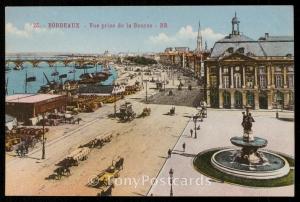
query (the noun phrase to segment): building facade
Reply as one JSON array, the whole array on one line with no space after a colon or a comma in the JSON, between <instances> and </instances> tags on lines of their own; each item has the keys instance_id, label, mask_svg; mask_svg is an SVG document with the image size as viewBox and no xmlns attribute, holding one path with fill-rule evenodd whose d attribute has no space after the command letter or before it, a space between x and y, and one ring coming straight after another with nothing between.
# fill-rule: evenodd
<instances>
[{"instance_id":1,"label":"building facade","mask_svg":"<svg viewBox=\"0 0 300 202\"><path fill-rule=\"evenodd\" d=\"M205 76L206 84L205 88L208 107L219 108L242 108L247 104L251 105L254 109L271 109L276 108L293 109L294 105L294 42L293 37L285 36L270 36L267 32L264 37L254 40L240 33L239 28L239 21L236 15L232 20L232 33L215 43L210 55L204 63L205 69Z\"/></svg>"},{"instance_id":2,"label":"building facade","mask_svg":"<svg viewBox=\"0 0 300 202\"><path fill-rule=\"evenodd\" d=\"M13 94L15 95L6 96L5 113L13 116L17 118L18 121L27 121L31 118L33 118L43 114L47 112L64 111L66 108L67 95L63 95L39 94Z\"/></svg>"}]
</instances>

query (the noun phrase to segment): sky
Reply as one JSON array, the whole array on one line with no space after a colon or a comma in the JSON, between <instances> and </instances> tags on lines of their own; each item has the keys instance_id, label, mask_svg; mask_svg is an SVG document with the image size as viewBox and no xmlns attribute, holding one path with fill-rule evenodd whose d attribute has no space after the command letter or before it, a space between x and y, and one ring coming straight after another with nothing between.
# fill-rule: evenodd
<instances>
[{"instance_id":1,"label":"sky","mask_svg":"<svg viewBox=\"0 0 300 202\"><path fill-rule=\"evenodd\" d=\"M284 35L293 36L294 32L293 25L294 21L293 10L293 6L148 6L90 7L6 7L5 12L5 33L6 53L27 52L63 52L86 53L102 53L106 50L112 53L127 52L163 52L166 47L176 47L181 46L188 47L193 51L196 47L196 42L199 20L201 25L201 31L203 42L207 41L208 48L212 48L215 42L220 39L231 33L231 20L236 11L240 24L240 31L247 36L253 39L257 39L267 33L272 36ZM79 28L55 28L49 27L49 23L78 23ZM145 26L135 27L134 23Z\"/></svg>"}]
</instances>

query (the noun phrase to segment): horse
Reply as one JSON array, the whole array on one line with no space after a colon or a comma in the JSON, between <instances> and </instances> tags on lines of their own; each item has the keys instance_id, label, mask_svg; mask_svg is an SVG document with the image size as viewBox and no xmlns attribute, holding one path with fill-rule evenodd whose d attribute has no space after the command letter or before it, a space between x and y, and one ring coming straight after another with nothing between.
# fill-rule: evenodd
<instances>
[{"instance_id":1,"label":"horse","mask_svg":"<svg viewBox=\"0 0 300 202\"><path fill-rule=\"evenodd\" d=\"M104 191L103 188L101 192L96 195L98 196L111 196L112 190L113 187L114 189L114 184L112 184L105 190Z\"/></svg>"},{"instance_id":2,"label":"horse","mask_svg":"<svg viewBox=\"0 0 300 202\"><path fill-rule=\"evenodd\" d=\"M115 167L118 168L116 169L123 170L123 167L124 159L122 156L117 162L116 160Z\"/></svg>"},{"instance_id":3,"label":"horse","mask_svg":"<svg viewBox=\"0 0 300 202\"><path fill-rule=\"evenodd\" d=\"M67 174L65 175L70 175L70 169L67 167L61 167L63 166L59 167L53 171L55 172L53 173L56 173L59 180L61 177L61 176Z\"/></svg>"}]
</instances>

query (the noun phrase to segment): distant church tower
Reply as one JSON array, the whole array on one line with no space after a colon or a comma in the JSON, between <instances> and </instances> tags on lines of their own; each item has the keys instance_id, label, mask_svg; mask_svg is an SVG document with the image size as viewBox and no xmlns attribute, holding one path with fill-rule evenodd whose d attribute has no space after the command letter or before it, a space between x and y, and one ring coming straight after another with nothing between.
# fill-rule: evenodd
<instances>
[{"instance_id":1,"label":"distant church tower","mask_svg":"<svg viewBox=\"0 0 300 202\"><path fill-rule=\"evenodd\" d=\"M199 22L198 32L197 39L197 45L196 52L198 53L202 52L202 40L201 29L200 20Z\"/></svg>"}]
</instances>

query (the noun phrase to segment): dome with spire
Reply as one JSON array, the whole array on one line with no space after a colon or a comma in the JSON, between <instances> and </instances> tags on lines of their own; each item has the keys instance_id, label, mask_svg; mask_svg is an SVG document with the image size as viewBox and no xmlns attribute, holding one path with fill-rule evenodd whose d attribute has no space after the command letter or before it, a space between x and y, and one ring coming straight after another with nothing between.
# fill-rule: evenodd
<instances>
[{"instance_id":1,"label":"dome with spire","mask_svg":"<svg viewBox=\"0 0 300 202\"><path fill-rule=\"evenodd\" d=\"M232 23L234 24L238 24L239 22L239 21L236 15L236 11L235 14L235 15L232 19Z\"/></svg>"}]
</instances>

